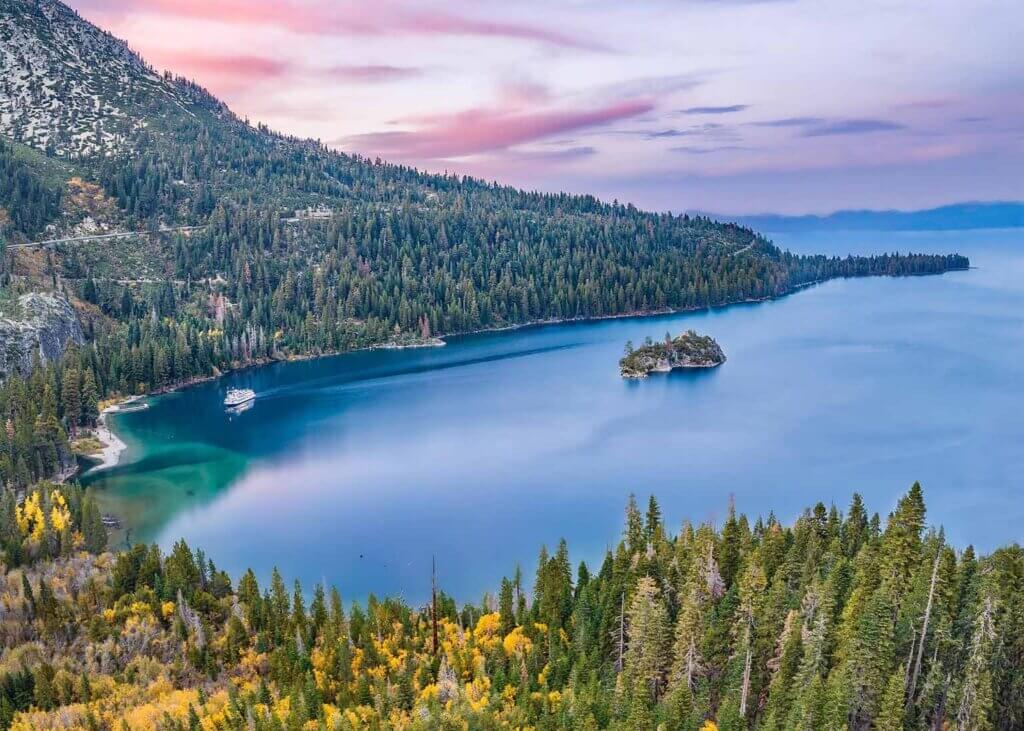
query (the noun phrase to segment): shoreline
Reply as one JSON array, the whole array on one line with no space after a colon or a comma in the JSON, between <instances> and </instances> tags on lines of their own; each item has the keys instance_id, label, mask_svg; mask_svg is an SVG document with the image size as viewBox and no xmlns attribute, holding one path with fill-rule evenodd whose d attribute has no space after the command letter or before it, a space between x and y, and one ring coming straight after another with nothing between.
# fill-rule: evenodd
<instances>
[{"instance_id":1,"label":"shoreline","mask_svg":"<svg viewBox=\"0 0 1024 731\"><path fill-rule=\"evenodd\" d=\"M611 320L655 317L719 309L741 305L756 304L778 300L803 290L838 278L843 279L850 277L831 277L796 284L786 291L775 295L742 299L711 305L680 308L667 308L615 314L541 319L520 323L436 335L425 341L409 343L386 342L340 351L291 355L281 358L263 358L205 376L197 376L186 381L152 390L142 395L134 395L105 408L100 414L95 435L105 443L100 463L79 474L79 476L116 467L127 446L106 420L106 413L116 413L123 406L147 397L168 394L193 386L221 379L227 375L245 370L274 364L334 357L362 351L383 350L400 350L439 347L447 345L447 338L453 338L542 327L551 325L578 324ZM954 268L946 271L962 271Z\"/></svg>"},{"instance_id":2,"label":"shoreline","mask_svg":"<svg viewBox=\"0 0 1024 731\"><path fill-rule=\"evenodd\" d=\"M144 396L132 396L123 400L105 407L99 415L94 433L95 437L103 443L103 449L93 457L98 458L99 462L81 473L82 476L116 467L119 463L122 455L127 449L127 445L117 434L108 422L107 416L124 410L124 406L141 400Z\"/></svg>"},{"instance_id":3,"label":"shoreline","mask_svg":"<svg viewBox=\"0 0 1024 731\"><path fill-rule=\"evenodd\" d=\"M105 415L101 415L96 428L96 437L105 445L99 454L99 463L89 468L83 475L88 473L97 472L115 467L119 462L122 454L127 448L126 443L118 437L116 433L106 425Z\"/></svg>"},{"instance_id":4,"label":"shoreline","mask_svg":"<svg viewBox=\"0 0 1024 731\"><path fill-rule=\"evenodd\" d=\"M107 415L125 411L124 407L145 398L169 394L197 385L217 380L232 373L279 363L293 362L338 356L363 350L397 350L440 347L447 345L442 337L433 337L425 342L407 344L395 343L378 344L350 350L327 353L301 354L279 359L270 358L257 360L231 369L204 376L197 376L186 381L152 390L142 395L133 395L104 408L97 419L97 425L92 434L104 444L102 451L95 455L88 455L87 459L94 459L99 461L85 470L73 470L66 478L80 477L117 467L128 446L118 435L112 423L108 423ZM149 407L144 404L141 408Z\"/></svg>"},{"instance_id":5,"label":"shoreline","mask_svg":"<svg viewBox=\"0 0 1024 731\"><path fill-rule=\"evenodd\" d=\"M99 416L95 434L105 445L99 456L99 463L77 474L78 477L110 469L118 465L127 445L117 434L106 418L107 414L120 412L122 407L147 397L169 394L200 384L218 380L230 374L246 370L275 364L335 357L362 351L419 349L447 346L446 338L453 338L565 324L578 324L621 319L654 317L716 309L747 304L756 304L780 299L808 287L823 283L828 279L802 283L779 295L752 298L703 307L671 308L617 314L543 319L520 323L432 336L428 341L409 343L381 343L335 352L297 354L278 359L274 358L264 358L205 376L197 376L186 381L152 390L143 395L133 395L103 409Z\"/></svg>"},{"instance_id":6,"label":"shoreline","mask_svg":"<svg viewBox=\"0 0 1024 731\"><path fill-rule=\"evenodd\" d=\"M805 288L831 281L831 279L819 279L795 285L790 290L776 295L767 295L763 297L742 299L711 305L676 308L664 308L615 314L539 319L522 323L455 332L440 336L440 338L457 337L503 332L553 325L576 324L624 319L656 317L720 309L739 305L758 304L778 300L791 295Z\"/></svg>"}]
</instances>

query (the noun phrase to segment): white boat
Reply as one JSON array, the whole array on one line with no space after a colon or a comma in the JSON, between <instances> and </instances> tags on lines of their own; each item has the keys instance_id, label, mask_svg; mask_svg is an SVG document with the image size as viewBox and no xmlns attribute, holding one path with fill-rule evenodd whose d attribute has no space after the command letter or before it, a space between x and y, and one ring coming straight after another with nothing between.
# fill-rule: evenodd
<instances>
[{"instance_id":1,"label":"white boat","mask_svg":"<svg viewBox=\"0 0 1024 731\"><path fill-rule=\"evenodd\" d=\"M229 389L224 400L224 406L228 408L235 408L251 402L255 399L256 395L254 391L250 389Z\"/></svg>"}]
</instances>

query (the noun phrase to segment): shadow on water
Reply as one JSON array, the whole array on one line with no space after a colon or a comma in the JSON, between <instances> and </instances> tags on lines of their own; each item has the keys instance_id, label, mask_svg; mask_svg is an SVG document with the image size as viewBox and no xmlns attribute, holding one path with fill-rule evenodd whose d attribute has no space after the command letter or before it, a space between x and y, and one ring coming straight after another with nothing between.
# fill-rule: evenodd
<instances>
[{"instance_id":1,"label":"shadow on water","mask_svg":"<svg viewBox=\"0 0 1024 731\"><path fill-rule=\"evenodd\" d=\"M250 414L225 412L218 397L209 398L223 389L224 383L205 384L157 398L150 409L119 417L119 425L131 442L140 442L118 466L82 474L81 483L97 490L104 510L119 516L140 541L155 537L157 530L178 514L196 509L216 498L242 474L253 456L268 457L288 450L298 435L292 431L280 432L275 424L300 419L312 425L327 414L336 419L345 409L337 391L370 384L383 384L424 374L570 350L586 343L571 341L538 347L508 348L498 352L460 349L442 353L437 351L367 351L313 361L275 365L260 371L245 371L232 377L255 389L258 395ZM291 376L285 384L272 385L279 375ZM193 440L197 433L203 433L204 441Z\"/></svg>"},{"instance_id":2,"label":"shadow on water","mask_svg":"<svg viewBox=\"0 0 1024 731\"><path fill-rule=\"evenodd\" d=\"M122 520L123 527L131 530L133 540L149 541L155 539L160 529L169 517L208 506L221 495L223 487L233 483L243 472L247 463L242 455L211 445L192 442L168 448L158 447L135 461L83 476L82 484L95 490L102 512L115 515ZM112 545L126 539L124 529L112 532Z\"/></svg>"},{"instance_id":3,"label":"shadow on water","mask_svg":"<svg viewBox=\"0 0 1024 731\"><path fill-rule=\"evenodd\" d=\"M335 385L342 386L387 380L412 375L417 375L538 355L578 348L586 344L581 342L574 342L535 348L523 349L470 358L461 358L444 361L401 366L393 365L384 365L304 380L300 382L268 389L257 394L259 399L263 400L315 393L320 396L324 387Z\"/></svg>"},{"instance_id":4,"label":"shadow on water","mask_svg":"<svg viewBox=\"0 0 1024 731\"><path fill-rule=\"evenodd\" d=\"M239 457L234 452L206 444L190 443L149 452L139 459L102 470L83 474L80 481L83 486L95 485L102 487L101 483L112 478L117 478L148 474L181 467L190 467L199 463L221 461Z\"/></svg>"}]
</instances>

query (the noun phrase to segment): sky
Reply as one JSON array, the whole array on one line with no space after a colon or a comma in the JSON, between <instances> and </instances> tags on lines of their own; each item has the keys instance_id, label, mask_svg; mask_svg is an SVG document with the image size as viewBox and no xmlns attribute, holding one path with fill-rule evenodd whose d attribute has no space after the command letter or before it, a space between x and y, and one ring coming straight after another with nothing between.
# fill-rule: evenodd
<instances>
[{"instance_id":1,"label":"sky","mask_svg":"<svg viewBox=\"0 0 1024 731\"><path fill-rule=\"evenodd\" d=\"M237 114L285 133L320 139L331 147L434 171L472 174L530 189L587 192L657 210L699 210L726 213L821 213L843 208L921 208L959 201L1024 200L1024 69L1018 44L1024 35L1024 2L1011 0L450 0L69 0L84 17L125 40L155 66L195 79L229 104Z\"/></svg>"}]
</instances>

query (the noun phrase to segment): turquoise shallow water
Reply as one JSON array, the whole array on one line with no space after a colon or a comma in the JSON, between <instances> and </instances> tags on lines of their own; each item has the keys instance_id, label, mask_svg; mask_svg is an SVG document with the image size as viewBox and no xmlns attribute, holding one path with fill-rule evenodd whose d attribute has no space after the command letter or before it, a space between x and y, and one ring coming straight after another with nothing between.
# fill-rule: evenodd
<instances>
[{"instance_id":1,"label":"turquoise shallow water","mask_svg":"<svg viewBox=\"0 0 1024 731\"><path fill-rule=\"evenodd\" d=\"M937 277L833 281L777 301L676 315L560 325L457 338L444 348L366 352L255 369L152 400L149 410L116 416L115 424L131 447L121 467L87 479L98 488L105 506L134 526L132 538L170 544L181 535L235 575L251 565L264 578L274 565L308 584L326 578L351 598L394 593L416 602L429 592L431 554L437 554L442 587L462 598L476 598L520 562L529 574L541 544L568 538L573 560L597 560L618 535L627 494L657 494L668 521L721 519L731 493L739 509L750 514L773 512L787 520L818 499L846 505L855 489L883 516L915 478L924 484L930 520L944 522L950 540L983 548L1022 538L1024 519L1024 231L991 231L788 235L778 242L799 252L962 251L976 268ZM712 334L728 354L728 362L715 371L674 373L631 383L619 378L616 365L624 343L688 328ZM259 394L254 408L240 415L225 415L220 401L229 386L251 387Z\"/></svg>"}]
</instances>

